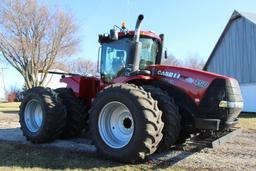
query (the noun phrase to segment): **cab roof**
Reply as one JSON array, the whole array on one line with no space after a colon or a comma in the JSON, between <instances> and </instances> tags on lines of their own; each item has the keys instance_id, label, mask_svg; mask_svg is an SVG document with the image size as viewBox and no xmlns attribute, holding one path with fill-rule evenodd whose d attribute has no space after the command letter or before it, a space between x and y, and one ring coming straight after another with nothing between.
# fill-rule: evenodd
<instances>
[{"instance_id":1,"label":"cab roof","mask_svg":"<svg viewBox=\"0 0 256 171\"><path fill-rule=\"evenodd\" d=\"M162 41L159 35L158 35L151 31L140 31L140 36L143 37L147 37L151 38L156 39L160 42ZM121 39L127 37L132 37L134 36L134 32L136 31L125 31L121 32L118 32L118 36L120 40ZM113 40L112 41L108 35L107 33L106 35L102 34L104 35L99 35L99 43L103 43L112 42Z\"/></svg>"}]
</instances>

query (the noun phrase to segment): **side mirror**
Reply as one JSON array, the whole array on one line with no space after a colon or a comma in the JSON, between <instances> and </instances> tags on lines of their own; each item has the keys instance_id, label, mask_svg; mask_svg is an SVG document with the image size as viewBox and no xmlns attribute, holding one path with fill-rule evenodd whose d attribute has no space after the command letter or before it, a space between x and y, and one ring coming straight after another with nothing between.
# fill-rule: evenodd
<instances>
[{"instance_id":1,"label":"side mirror","mask_svg":"<svg viewBox=\"0 0 256 171\"><path fill-rule=\"evenodd\" d=\"M115 29L111 29L110 31L110 35L109 35L111 40L118 40L118 31Z\"/></svg>"},{"instance_id":2,"label":"side mirror","mask_svg":"<svg viewBox=\"0 0 256 171\"><path fill-rule=\"evenodd\" d=\"M168 57L167 50L165 50L164 53L164 58L167 59Z\"/></svg>"}]
</instances>

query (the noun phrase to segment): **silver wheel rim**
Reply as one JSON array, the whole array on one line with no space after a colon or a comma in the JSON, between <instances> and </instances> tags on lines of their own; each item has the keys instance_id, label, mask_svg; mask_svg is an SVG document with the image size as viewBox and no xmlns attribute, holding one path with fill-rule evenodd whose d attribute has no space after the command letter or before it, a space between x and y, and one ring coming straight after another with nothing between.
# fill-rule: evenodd
<instances>
[{"instance_id":1,"label":"silver wheel rim","mask_svg":"<svg viewBox=\"0 0 256 171\"><path fill-rule=\"evenodd\" d=\"M133 135L134 131L134 123L132 115L127 107L122 103L116 101L112 101L114 102L107 103L100 112L99 116L98 125L99 132L102 139L107 145L115 149L124 147L125 146L129 143Z\"/></svg>"},{"instance_id":2,"label":"silver wheel rim","mask_svg":"<svg viewBox=\"0 0 256 171\"><path fill-rule=\"evenodd\" d=\"M32 99L27 104L25 108L24 116L26 127L27 127L29 131L33 132L37 132L40 128L42 124L43 116L42 108L38 100Z\"/></svg>"}]
</instances>

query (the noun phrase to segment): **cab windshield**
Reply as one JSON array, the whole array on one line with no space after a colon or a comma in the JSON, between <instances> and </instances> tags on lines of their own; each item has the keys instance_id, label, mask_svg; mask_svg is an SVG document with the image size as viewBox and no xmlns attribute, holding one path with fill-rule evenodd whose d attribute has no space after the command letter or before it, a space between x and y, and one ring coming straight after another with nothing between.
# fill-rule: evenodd
<instances>
[{"instance_id":1,"label":"cab windshield","mask_svg":"<svg viewBox=\"0 0 256 171\"><path fill-rule=\"evenodd\" d=\"M120 76L124 75L124 69L133 56L132 46L130 42L130 38L124 38L122 39L108 43L103 43L102 45L101 58L101 74L106 78L104 79L109 80L109 81L118 76ZM155 64L158 50L158 43L152 39L150 38L140 38L141 44L142 42L142 47L140 56L140 60L139 69L145 69L148 65Z\"/></svg>"},{"instance_id":2,"label":"cab windshield","mask_svg":"<svg viewBox=\"0 0 256 171\"><path fill-rule=\"evenodd\" d=\"M141 38L140 40L142 43L142 47L140 57L140 62L139 69L144 69L149 65L155 64L156 60L157 52L158 48L158 44L157 42L152 40L152 39L145 38Z\"/></svg>"}]
</instances>

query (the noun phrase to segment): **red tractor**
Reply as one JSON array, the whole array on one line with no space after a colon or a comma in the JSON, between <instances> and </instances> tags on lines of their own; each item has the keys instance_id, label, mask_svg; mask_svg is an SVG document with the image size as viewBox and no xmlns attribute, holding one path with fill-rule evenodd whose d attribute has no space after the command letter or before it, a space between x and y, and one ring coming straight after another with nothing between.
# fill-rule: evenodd
<instances>
[{"instance_id":1,"label":"red tractor","mask_svg":"<svg viewBox=\"0 0 256 171\"><path fill-rule=\"evenodd\" d=\"M63 76L61 82L67 83L67 88L61 88L54 90L48 88L36 87L28 90L21 104L19 113L21 128L25 137L33 143L41 143L48 142L60 137L65 138L71 138L79 136L84 129L90 129L90 137L97 148L104 156L120 161L131 162L142 160L156 151L166 150L188 134L198 132L216 132L228 129L238 122L237 118L243 107L243 101L238 82L234 79L224 76L198 70L181 67L161 65L162 57L166 56L163 46L164 38L163 34L157 35L152 32L141 31L140 27L144 15L139 15L134 31L127 31L125 27L120 28L119 32L113 28L109 34L99 35L99 41L101 48L99 63L100 78L76 75Z\"/></svg>"}]
</instances>

